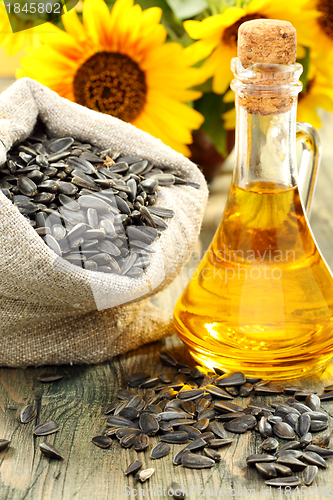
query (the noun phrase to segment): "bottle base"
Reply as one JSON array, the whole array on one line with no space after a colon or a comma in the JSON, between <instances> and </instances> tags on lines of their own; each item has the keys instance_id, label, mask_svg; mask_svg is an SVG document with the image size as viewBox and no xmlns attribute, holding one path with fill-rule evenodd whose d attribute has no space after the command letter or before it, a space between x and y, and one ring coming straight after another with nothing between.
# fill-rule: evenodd
<instances>
[{"instance_id":1,"label":"bottle base","mask_svg":"<svg viewBox=\"0 0 333 500\"><path fill-rule=\"evenodd\" d=\"M238 371L243 372L245 376L273 380L283 380L307 377L314 375L319 376L323 373L332 359L333 353L329 352L313 358L286 360L280 359L275 362L274 360L268 363L258 361L257 363L245 361L240 359L225 358L222 356L217 356L213 352L203 351L200 347L200 351L192 347L188 350L196 363L211 369L218 368L227 372L234 372Z\"/></svg>"}]
</instances>

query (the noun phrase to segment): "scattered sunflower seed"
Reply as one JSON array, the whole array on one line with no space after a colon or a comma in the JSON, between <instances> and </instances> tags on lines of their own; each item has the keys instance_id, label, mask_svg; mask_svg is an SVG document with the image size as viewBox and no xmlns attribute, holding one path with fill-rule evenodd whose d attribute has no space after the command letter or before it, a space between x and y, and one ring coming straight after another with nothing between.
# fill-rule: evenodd
<instances>
[{"instance_id":1,"label":"scattered sunflower seed","mask_svg":"<svg viewBox=\"0 0 333 500\"><path fill-rule=\"evenodd\" d=\"M168 444L164 443L159 443L154 447L153 447L151 451L150 456L153 459L159 459L169 454L171 450L171 448Z\"/></svg>"},{"instance_id":2,"label":"scattered sunflower seed","mask_svg":"<svg viewBox=\"0 0 333 500\"><path fill-rule=\"evenodd\" d=\"M26 424L30 422L37 416L37 412L36 408L32 405L27 405L20 411L19 416L19 421L22 423Z\"/></svg>"},{"instance_id":3,"label":"scattered sunflower seed","mask_svg":"<svg viewBox=\"0 0 333 500\"><path fill-rule=\"evenodd\" d=\"M33 433L37 436L46 436L55 433L59 431L59 427L57 423L54 421L47 421L47 422L39 424L34 428Z\"/></svg>"},{"instance_id":4,"label":"scattered sunflower seed","mask_svg":"<svg viewBox=\"0 0 333 500\"><path fill-rule=\"evenodd\" d=\"M0 452L1 452L7 448L11 442L10 440L0 439Z\"/></svg>"},{"instance_id":5,"label":"scattered sunflower seed","mask_svg":"<svg viewBox=\"0 0 333 500\"><path fill-rule=\"evenodd\" d=\"M128 475L137 473L141 468L143 464L143 463L137 460L135 460L129 465L125 472L125 475Z\"/></svg>"},{"instance_id":6,"label":"scattered sunflower seed","mask_svg":"<svg viewBox=\"0 0 333 500\"><path fill-rule=\"evenodd\" d=\"M40 443L39 446L41 451L46 457L61 460L65 459L64 458L55 447L48 443Z\"/></svg>"},{"instance_id":7,"label":"scattered sunflower seed","mask_svg":"<svg viewBox=\"0 0 333 500\"><path fill-rule=\"evenodd\" d=\"M202 456L190 453L187 453L183 455L182 460L182 465L187 468L197 469L201 469L210 468L214 466L216 461L206 456Z\"/></svg>"},{"instance_id":8,"label":"scattered sunflower seed","mask_svg":"<svg viewBox=\"0 0 333 500\"><path fill-rule=\"evenodd\" d=\"M136 477L138 481L142 482L142 483L149 479L154 473L156 471L152 468L148 468L137 473Z\"/></svg>"},{"instance_id":9,"label":"scattered sunflower seed","mask_svg":"<svg viewBox=\"0 0 333 500\"><path fill-rule=\"evenodd\" d=\"M63 376L56 373L43 373L43 374L37 377L37 379L41 382L47 383L52 382L59 380L63 378Z\"/></svg>"}]
</instances>

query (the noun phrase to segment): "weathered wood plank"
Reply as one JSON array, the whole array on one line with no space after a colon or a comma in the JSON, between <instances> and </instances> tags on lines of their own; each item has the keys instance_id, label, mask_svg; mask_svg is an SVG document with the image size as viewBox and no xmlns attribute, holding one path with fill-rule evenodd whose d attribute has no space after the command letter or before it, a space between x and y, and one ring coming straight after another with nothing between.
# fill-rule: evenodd
<instances>
[{"instance_id":1,"label":"weathered wood plank","mask_svg":"<svg viewBox=\"0 0 333 500\"><path fill-rule=\"evenodd\" d=\"M129 463L136 458L143 459L144 465L156 467L156 473L148 482L139 486L145 493L144 498L158 498L155 488L167 488L173 479L192 492L187 496L192 500L207 498L231 498L242 500L246 498L265 498L262 494L263 481L259 477L256 470L248 469L245 460L247 455L258 451L262 438L253 432L236 436L232 445L221 450L222 460L212 470L196 471L172 466L172 457L182 446L172 446L172 454L158 461L153 461L145 454L123 449L115 441L110 450L102 450L91 444L91 438L102 431L105 420L104 409L115 396L119 388L126 387L126 375L134 370L148 370L153 375L158 373L161 368L157 358L164 343L159 342L141 348L102 365L95 366L57 367L57 371L64 375L63 379L53 384L40 384L36 376L42 372L43 368L23 370L0 369L0 438L12 439L12 445L0 455L0 500L99 500L129 498L136 498L125 494L124 487L129 487L133 491L139 484L132 478L126 478L123 473ZM333 200L331 193L333 178L333 151L331 147L333 120L330 116L322 133L324 158L318 181L311 219L311 225L319 246L329 265L333 270L333 220L332 216ZM202 249L206 248L223 211L230 182L230 170L214 182L201 239ZM198 263L195 259L169 288L155 298L154 302L171 312L176 299L190 275L190 270ZM60 430L57 434L44 438L33 437L32 432L34 425L52 418L58 421ZM21 425L16 419L14 408L18 408L28 403L35 404L38 410L37 418L28 425ZM64 462L50 461L41 455L38 445L42 440L54 444L65 456ZM301 381L304 386L315 386L320 393L323 386L333 383L333 365L321 378L315 378ZM333 477L330 471L320 470L314 486L332 488L327 497L332 496ZM167 347L175 348L180 359L189 362L187 351L175 336L165 341ZM333 417L333 402L322 404L326 411ZM279 492L273 489L266 498L282 499ZM235 398L236 403L246 406L251 398ZM315 494L309 498L325 498L325 490L323 494ZM298 494L283 498L305 498ZM219 495L213 492L221 489L225 495ZM267 402L270 398L262 397L261 402ZM245 489L252 491L246 496Z\"/></svg>"},{"instance_id":2,"label":"weathered wood plank","mask_svg":"<svg viewBox=\"0 0 333 500\"><path fill-rule=\"evenodd\" d=\"M1 405L0 422L1 436L12 439L12 446L0 454L0 500L68 500L72 498L102 500L106 499L135 498L125 496L126 491L138 488L138 483L132 478L126 478L123 473L129 463L136 458L143 460L145 466L153 466L157 471L149 481L140 486L143 490L168 487L173 479L187 488L208 489L222 489L226 492L224 498L245 498L241 491L244 487L256 490L255 498L259 498L263 484L256 471L246 468L245 457L258 450L262 439L254 432L236 436L233 444L221 450L222 461L212 469L203 471L194 471L172 466L172 457L182 446L174 444L171 455L157 461L150 460L148 452L143 453L122 449L117 441L107 450L102 450L91 444L91 438L102 431L105 420L104 410L120 387L126 387L126 376L132 370L147 370L155 375L162 369L157 357L163 345L159 342L142 348L115 359L112 363L88 367L57 367L58 371L64 375L63 379L52 384L40 384L35 377L42 372L42 368L25 370L0 369L0 384ZM20 406L27 401L38 406L38 415L34 422L27 425L19 424L15 419L15 411L7 408ZM52 418L59 422L60 432L47 438L33 437L32 430L34 425ZM37 444L42 441L48 441L62 451L65 457L64 462L50 461L41 455ZM332 369L327 372L322 380L316 379L303 380L301 385L308 386L315 384L319 392L326 385L333 382ZM187 352L178 339L174 337L166 340L167 347L175 348L179 359L189 361ZM319 471L317 486L332 485L332 476L329 471ZM251 398L236 398L235 403L246 406ZM333 403L323 403L324 408L333 414ZM205 498L193 492L190 499ZM272 492L271 499L279 498L278 491ZM259 401L266 402L271 398L261 397ZM144 498L156 498L152 492ZM272 399L287 399L284 395ZM231 495L231 489L236 490L236 495ZM152 438L152 444L158 440Z\"/></svg>"}]
</instances>

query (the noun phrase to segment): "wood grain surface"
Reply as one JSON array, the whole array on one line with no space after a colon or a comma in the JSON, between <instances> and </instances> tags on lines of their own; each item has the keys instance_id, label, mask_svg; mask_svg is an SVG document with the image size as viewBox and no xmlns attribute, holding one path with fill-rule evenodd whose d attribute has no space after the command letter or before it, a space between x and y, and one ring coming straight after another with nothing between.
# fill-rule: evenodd
<instances>
[{"instance_id":1,"label":"wood grain surface","mask_svg":"<svg viewBox=\"0 0 333 500\"><path fill-rule=\"evenodd\" d=\"M258 433L248 432L242 435L232 435L235 441L229 446L221 449L222 460L209 470L198 471L172 466L172 457L184 445L171 445L172 451L168 456L156 461L149 459L149 452L140 453L122 448L116 439L109 450L99 449L91 443L91 439L103 430L106 419L103 411L115 397L119 389L127 386L127 377L130 372L142 370L147 371L153 376L163 370L159 360L159 353L164 346L174 350L179 360L191 363L187 351L178 338L174 336L165 341L148 345L98 366L70 366L48 367L47 371L56 371L63 375L62 379L49 385L37 381L37 376L46 370L42 367L23 370L0 368L0 439L11 439L11 445L0 454L0 500L117 500L128 498L169 498L168 489L172 480L181 484L188 492L186 498L193 500L208 498L240 499L249 498L257 499L312 499L333 498L333 457L328 470L320 470L312 490L306 488L290 495L266 487L256 470L246 467L246 456L259 451L262 439ZM327 115L322 135L324 155L313 206L311 226L320 248L329 265L333 270L333 197L331 193L333 184L333 149L332 145L333 119ZM200 252L207 247L222 214L231 178L230 164L213 183L200 243L196 251ZM153 302L171 312L176 299L198 262L194 259L168 289L154 297ZM123 472L134 459L142 460L145 467L155 467L155 473L150 480L141 485L132 477L126 477ZM333 364L321 377L296 381L299 385L316 388L320 394L324 385L333 384ZM59 432L46 438L32 436L34 426L51 419L57 420L60 428ZM17 410L30 403L35 405L38 411L37 417L27 425L19 423L16 416ZM64 461L50 460L41 455L39 442L50 442L64 455ZM333 418L333 402L323 403L324 410ZM246 406L252 398L235 398L234 403ZM6 87L6 80L0 80L0 90ZM255 398L262 402L270 402L268 397ZM287 396L278 396L272 399L286 400ZM157 443L157 438L151 438L151 447ZM332 421L328 430L332 432Z\"/></svg>"},{"instance_id":2,"label":"wood grain surface","mask_svg":"<svg viewBox=\"0 0 333 500\"><path fill-rule=\"evenodd\" d=\"M204 498L234 498L240 500L244 498L264 498L262 488L266 486L255 469L246 467L246 458L249 454L260 452L261 436L254 431L239 435L229 434L235 439L231 445L221 449L222 460L211 469L200 471L172 465L172 456L185 445L171 445L172 450L169 455L159 460L150 460L149 451L138 452L121 448L116 438L109 450L99 449L91 443L91 439L103 430L106 418L103 411L115 397L118 389L127 387L127 375L134 370L148 371L152 376L164 369L159 360L159 353L164 344L158 342L141 348L102 365L73 367L67 366L53 367L64 379L50 384L43 384L36 379L46 369L42 368L24 370L0 369L0 438L12 439L11 445L0 454L0 500L101 500L135 498L135 490L142 489L145 495L141 498L163 498L163 488L168 488L173 480L192 492L186 497L192 500ZM309 496L309 489L305 489L309 498L329 498L333 496L332 463L327 470L320 470L313 486L319 490L317 495ZM155 473L150 480L141 485L132 477L125 477L124 472L129 464L136 459L142 460L144 467L155 467ZM57 420L60 432L47 437L35 437L32 432L35 425L51 419ZM28 403L34 404L38 410L38 416L31 423L24 425L16 420L16 410ZM64 461L49 460L42 455L38 446L40 442L50 442L65 456ZM305 379L296 383L306 387L315 386L320 393L323 386L333 383L333 370L329 369L321 379ZM166 340L167 347L173 349L178 359L190 363L186 350L175 336ZM261 396L254 399L266 403L273 399L286 400L288 396L280 395L272 398ZM333 417L333 402L322 403L324 411ZM281 499L279 491L272 489L266 498ZM233 401L245 407L252 398L238 398ZM158 442L158 438L150 438L150 448ZM325 493L330 492L330 496L320 495L319 485ZM281 498L305 498L297 495L286 496ZM162 496L156 496L161 488ZM331 420L329 431L333 428Z\"/></svg>"}]
</instances>

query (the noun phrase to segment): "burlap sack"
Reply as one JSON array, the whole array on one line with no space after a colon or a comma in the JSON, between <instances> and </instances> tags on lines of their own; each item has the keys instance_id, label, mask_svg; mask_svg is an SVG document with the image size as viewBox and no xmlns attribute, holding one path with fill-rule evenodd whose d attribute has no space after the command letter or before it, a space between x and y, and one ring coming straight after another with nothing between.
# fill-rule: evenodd
<instances>
[{"instance_id":1,"label":"burlap sack","mask_svg":"<svg viewBox=\"0 0 333 500\"><path fill-rule=\"evenodd\" d=\"M149 303L149 297L165 288L177 276L188 259L198 237L207 195L207 186L201 173L192 162L148 134L113 117L92 111L65 99L33 80L25 78L16 82L0 96L0 165L6 161L6 153L12 145L27 138L39 117L53 136L72 136L81 141L88 141L102 148L112 147L126 154L138 155L151 160L158 166L170 166L182 177L202 185L199 190L186 186L159 187L157 206L169 207L175 211L175 217L168 220L169 227L152 246L155 250L151 263L139 279L84 270L70 264L56 255L43 241L11 202L0 192L0 366L20 366L69 363L97 363L151 341L162 338L171 332L171 317Z\"/></svg>"}]
</instances>

